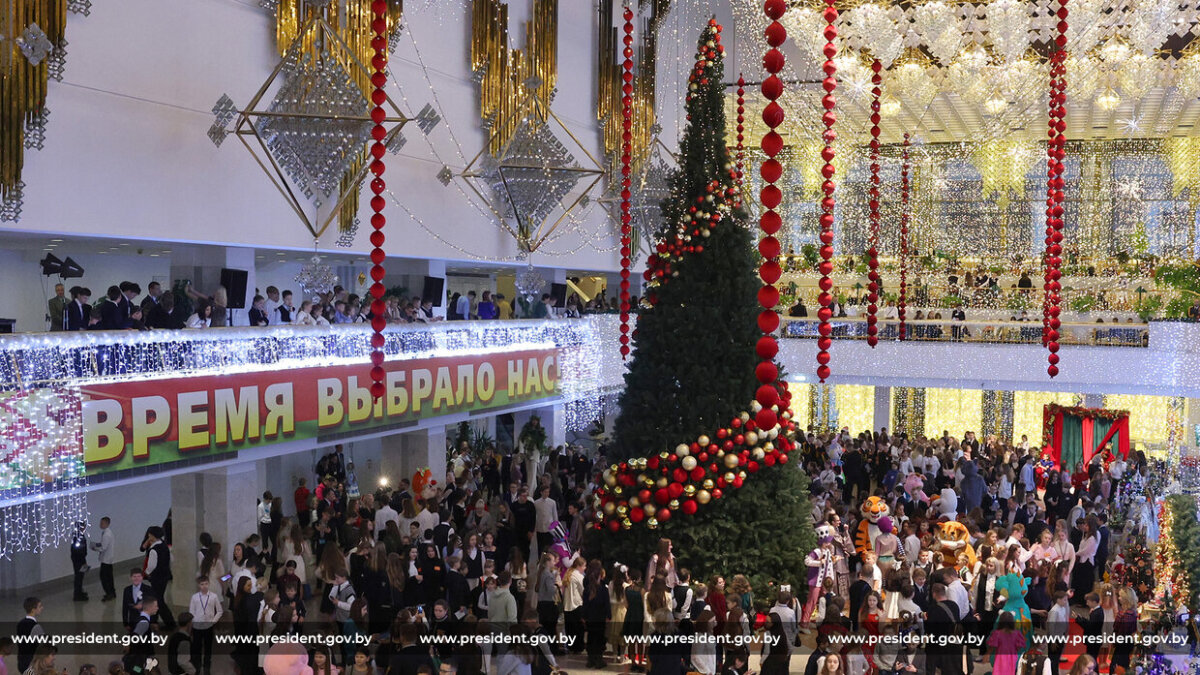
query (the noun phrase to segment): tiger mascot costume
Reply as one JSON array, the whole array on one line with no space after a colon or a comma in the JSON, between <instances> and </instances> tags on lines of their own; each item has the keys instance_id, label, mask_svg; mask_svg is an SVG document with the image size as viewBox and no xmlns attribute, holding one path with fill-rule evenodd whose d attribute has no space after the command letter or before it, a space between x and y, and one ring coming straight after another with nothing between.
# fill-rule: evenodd
<instances>
[{"instance_id":1,"label":"tiger mascot costume","mask_svg":"<svg viewBox=\"0 0 1200 675\"><path fill-rule=\"evenodd\" d=\"M890 514L890 510L886 503L879 497L871 496L864 501L860 508L861 519L858 526L855 541L855 549L860 555L866 553L875 553L875 541L881 533L878 523L881 518Z\"/></svg>"}]
</instances>

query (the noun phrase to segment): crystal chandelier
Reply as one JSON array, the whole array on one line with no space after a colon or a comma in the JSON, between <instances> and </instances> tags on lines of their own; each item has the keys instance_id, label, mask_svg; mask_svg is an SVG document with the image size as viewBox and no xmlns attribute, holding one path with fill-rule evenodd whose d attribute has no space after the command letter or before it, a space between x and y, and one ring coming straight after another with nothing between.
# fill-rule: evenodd
<instances>
[{"instance_id":1,"label":"crystal chandelier","mask_svg":"<svg viewBox=\"0 0 1200 675\"><path fill-rule=\"evenodd\" d=\"M514 284L519 295L531 303L538 298L546 283L543 277L536 271L530 262L526 269L516 274Z\"/></svg>"},{"instance_id":2,"label":"crystal chandelier","mask_svg":"<svg viewBox=\"0 0 1200 675\"><path fill-rule=\"evenodd\" d=\"M303 266L301 270L294 278L295 282L299 285L305 297L316 297L331 292L338 283L338 279L331 266L322 263L321 258L318 254L314 253L309 264Z\"/></svg>"}]
</instances>

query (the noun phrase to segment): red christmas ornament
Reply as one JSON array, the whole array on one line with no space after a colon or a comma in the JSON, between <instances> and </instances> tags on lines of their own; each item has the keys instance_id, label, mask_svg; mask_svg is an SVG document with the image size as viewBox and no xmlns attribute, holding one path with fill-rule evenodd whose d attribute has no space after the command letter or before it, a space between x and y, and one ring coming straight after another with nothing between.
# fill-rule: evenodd
<instances>
[{"instance_id":1,"label":"red christmas ornament","mask_svg":"<svg viewBox=\"0 0 1200 675\"><path fill-rule=\"evenodd\" d=\"M1064 171L1066 117L1065 113L1066 93L1065 69L1066 57L1065 50L1068 12L1066 0L1058 0L1060 7L1057 14L1056 36L1051 48L1047 155L1046 248L1044 255L1045 279L1043 302L1043 344L1049 350L1047 374L1052 378L1058 374L1058 334L1061 297L1059 293L1061 286L1058 281L1061 276L1061 260L1063 233Z\"/></svg>"},{"instance_id":2,"label":"red christmas ornament","mask_svg":"<svg viewBox=\"0 0 1200 675\"><path fill-rule=\"evenodd\" d=\"M629 176L631 172L633 103L631 95L622 96L622 119L623 131L621 147L621 165L622 175ZM630 320L630 294L628 280L630 276L631 262L628 256L623 254L621 259L620 308L620 333L628 333ZM631 194L628 188L621 191L620 209L621 213L621 246L623 251L628 251L632 245L631 210ZM625 45L631 45L633 38L633 11L627 4L624 10L625 22L623 28ZM633 81L633 59L625 58L622 64L623 78L627 85ZM620 349L623 360L627 358L630 350L624 339Z\"/></svg>"},{"instance_id":3,"label":"red christmas ornament","mask_svg":"<svg viewBox=\"0 0 1200 675\"><path fill-rule=\"evenodd\" d=\"M735 184L740 187L743 183L744 177L744 161L745 153L743 132L745 123L744 109L745 79L739 74L737 93L736 126L737 134L736 138L735 169Z\"/></svg>"},{"instance_id":4,"label":"red christmas ornament","mask_svg":"<svg viewBox=\"0 0 1200 675\"><path fill-rule=\"evenodd\" d=\"M387 2L376 0L372 5L373 19L372 23L374 54L372 61L373 69L371 80L373 87L371 117L375 122L369 149L374 159L369 168L374 177L370 182L370 187L374 195L370 202L373 213L371 223L374 230L371 236L373 248L370 256L373 263L370 276L374 281L369 291L374 299L379 302L386 291L382 281L386 274L382 264L386 257L382 247L385 240L382 230L386 223L386 219L382 212L386 201L381 195L387 187L382 175L386 169L383 160L386 150L383 140L387 134L382 122L387 116L383 104L388 100L384 89L387 80L386 69L388 56L387 49ZM382 398L386 392L384 362L385 356L383 331L386 321L375 321L383 318L381 313L375 312L372 321L372 343L371 394L376 401Z\"/></svg>"},{"instance_id":5,"label":"red christmas ornament","mask_svg":"<svg viewBox=\"0 0 1200 675\"><path fill-rule=\"evenodd\" d=\"M831 287L833 229L835 204L834 194L835 186L833 179L835 172L833 161L835 153L831 145L836 136L833 128L836 121L836 65L833 59L837 53L837 47L834 41L837 35L835 23L838 17L836 0L826 0L827 6L822 15L826 25L822 33L827 41L823 51L826 57L823 70L827 76L822 84L826 92L821 101L826 111L821 118L825 128L824 143L820 158L825 162L820 172L825 179L822 188L825 198L821 200L822 213L819 219L821 230L820 264L819 269L821 276L819 284L823 291ZM829 321L833 299L829 292L822 292L819 297L820 303L818 333L823 336L829 336L833 330ZM826 346L820 345L817 356L819 381L824 383L829 373L829 354Z\"/></svg>"},{"instance_id":6,"label":"red christmas ornament","mask_svg":"<svg viewBox=\"0 0 1200 675\"><path fill-rule=\"evenodd\" d=\"M872 64L872 83L870 160L870 168L869 209L868 290L870 302L867 315L868 334L867 341L869 346L873 348L878 344L877 329L877 309L876 300L878 296L880 276L877 270L880 223L881 218L879 201L881 180L879 159L880 115L880 101L882 90L881 62L876 58Z\"/></svg>"}]
</instances>

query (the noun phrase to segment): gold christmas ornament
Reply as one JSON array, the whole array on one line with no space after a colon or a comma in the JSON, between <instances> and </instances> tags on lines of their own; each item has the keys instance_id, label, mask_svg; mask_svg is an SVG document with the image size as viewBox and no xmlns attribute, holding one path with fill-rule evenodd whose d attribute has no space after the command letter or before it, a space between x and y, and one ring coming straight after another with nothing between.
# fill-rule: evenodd
<instances>
[{"instance_id":1,"label":"gold christmas ornament","mask_svg":"<svg viewBox=\"0 0 1200 675\"><path fill-rule=\"evenodd\" d=\"M697 493L696 498L699 504L707 504L711 501L712 495L708 490L702 490Z\"/></svg>"}]
</instances>

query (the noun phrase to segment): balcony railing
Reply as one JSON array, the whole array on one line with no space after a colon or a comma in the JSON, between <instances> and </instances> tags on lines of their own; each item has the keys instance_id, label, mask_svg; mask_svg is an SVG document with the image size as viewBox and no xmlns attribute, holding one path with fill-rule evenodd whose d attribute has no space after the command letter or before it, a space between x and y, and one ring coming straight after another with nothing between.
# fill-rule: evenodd
<instances>
[{"instance_id":1,"label":"balcony railing","mask_svg":"<svg viewBox=\"0 0 1200 675\"><path fill-rule=\"evenodd\" d=\"M151 377L212 374L355 363L363 363L364 371L369 368L371 329L362 323L327 327L275 327L161 331L91 331L71 333L31 333L0 336L0 391ZM388 326L384 350L389 359L416 358L553 345L564 352L563 369L571 370L573 358L581 366L585 359L594 361L608 344L616 355L616 316L595 316L581 319L453 322Z\"/></svg>"},{"instance_id":2,"label":"balcony railing","mask_svg":"<svg viewBox=\"0 0 1200 675\"><path fill-rule=\"evenodd\" d=\"M1024 321L948 321L944 319L926 320L906 320L906 340L925 341L1012 344L1042 344L1042 327L1040 322ZM1149 325L1130 323L1112 324L1071 322L1061 324L1059 343L1067 345L1081 345L1139 347L1148 347ZM831 320L834 338L864 340L868 337L866 317L845 317ZM783 336L789 338L816 338L818 334L818 319L810 318L784 318ZM899 336L899 321L879 319L878 326L879 340L896 340Z\"/></svg>"}]
</instances>

